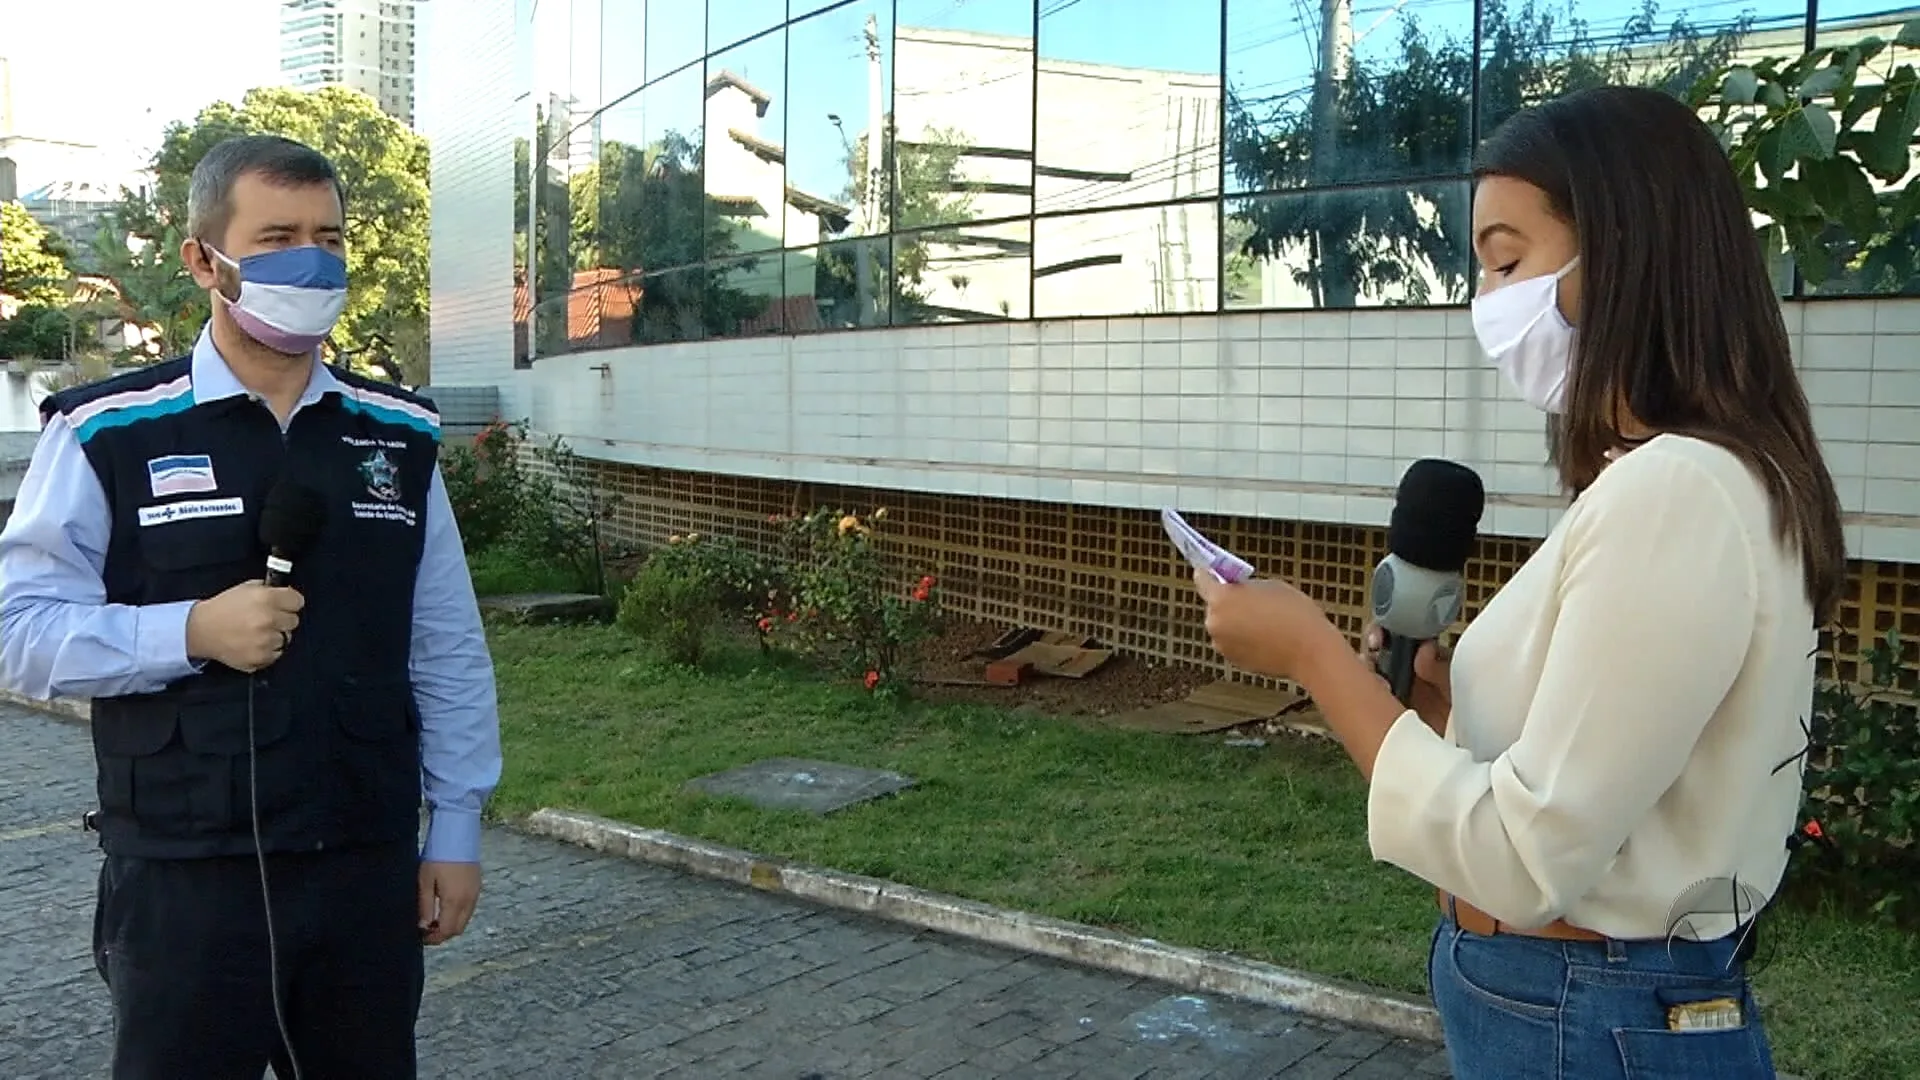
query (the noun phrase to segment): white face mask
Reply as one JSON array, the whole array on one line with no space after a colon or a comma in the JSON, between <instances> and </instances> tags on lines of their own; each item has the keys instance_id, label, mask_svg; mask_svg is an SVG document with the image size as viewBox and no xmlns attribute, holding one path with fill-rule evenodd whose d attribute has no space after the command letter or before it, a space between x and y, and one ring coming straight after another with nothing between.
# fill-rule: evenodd
<instances>
[{"instance_id":1,"label":"white face mask","mask_svg":"<svg viewBox=\"0 0 1920 1080\"><path fill-rule=\"evenodd\" d=\"M1554 415L1562 411L1575 331L1558 309L1558 284L1579 263L1577 257L1555 273L1519 281L1473 299L1471 311L1477 338L1490 359L1529 404Z\"/></svg>"}]
</instances>

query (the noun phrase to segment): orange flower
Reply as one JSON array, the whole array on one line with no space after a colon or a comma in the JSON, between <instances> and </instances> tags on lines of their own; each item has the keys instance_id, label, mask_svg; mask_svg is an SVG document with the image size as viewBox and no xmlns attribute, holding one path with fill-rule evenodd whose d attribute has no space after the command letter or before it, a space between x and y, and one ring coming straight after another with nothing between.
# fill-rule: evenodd
<instances>
[{"instance_id":1,"label":"orange flower","mask_svg":"<svg viewBox=\"0 0 1920 1080\"><path fill-rule=\"evenodd\" d=\"M868 670L865 675L864 680L865 688L870 691L874 690L878 685L880 681L880 674L875 670Z\"/></svg>"},{"instance_id":2,"label":"orange flower","mask_svg":"<svg viewBox=\"0 0 1920 1080\"><path fill-rule=\"evenodd\" d=\"M924 589L930 589L936 584L936 580L932 575L928 575L919 580L919 588Z\"/></svg>"},{"instance_id":3,"label":"orange flower","mask_svg":"<svg viewBox=\"0 0 1920 1080\"><path fill-rule=\"evenodd\" d=\"M926 585L922 584L914 589L911 594L911 599L918 602L923 602L928 600L930 594L929 589Z\"/></svg>"},{"instance_id":4,"label":"orange flower","mask_svg":"<svg viewBox=\"0 0 1920 1080\"><path fill-rule=\"evenodd\" d=\"M772 629L773 623L771 619L767 617L761 617L757 622L758 629L763 633L768 632Z\"/></svg>"},{"instance_id":5,"label":"orange flower","mask_svg":"<svg viewBox=\"0 0 1920 1080\"><path fill-rule=\"evenodd\" d=\"M845 535L862 527L856 515L849 514L840 518L838 525L838 534Z\"/></svg>"}]
</instances>

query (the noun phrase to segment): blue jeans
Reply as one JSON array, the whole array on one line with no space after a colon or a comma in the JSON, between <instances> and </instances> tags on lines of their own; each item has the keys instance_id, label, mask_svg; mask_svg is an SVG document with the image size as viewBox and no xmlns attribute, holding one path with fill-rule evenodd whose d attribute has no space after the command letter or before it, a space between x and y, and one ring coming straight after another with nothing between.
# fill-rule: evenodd
<instances>
[{"instance_id":1,"label":"blue jeans","mask_svg":"<svg viewBox=\"0 0 1920 1080\"><path fill-rule=\"evenodd\" d=\"M1736 937L1701 943L1691 940L1570 942L1507 934L1484 936L1465 931L1443 915L1432 939L1428 975L1456 1080L1759 1080L1776 1076L1768 1043L1742 962L1735 958ZM1742 1002L1744 1025L1720 1030L1669 1031L1667 1010L1677 1004L1729 998Z\"/></svg>"}]
</instances>

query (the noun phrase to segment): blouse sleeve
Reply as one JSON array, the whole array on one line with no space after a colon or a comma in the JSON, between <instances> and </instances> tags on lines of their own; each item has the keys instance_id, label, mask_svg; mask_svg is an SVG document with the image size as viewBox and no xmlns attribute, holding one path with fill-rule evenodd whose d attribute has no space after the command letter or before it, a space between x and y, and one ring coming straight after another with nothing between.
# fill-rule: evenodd
<instances>
[{"instance_id":1,"label":"blouse sleeve","mask_svg":"<svg viewBox=\"0 0 1920 1080\"><path fill-rule=\"evenodd\" d=\"M1681 774L1703 729L1728 692L1747 655L1757 610L1756 568L1746 520L1723 484L1700 462L1683 455L1633 453L1609 466L1609 474L1568 512L1555 618L1541 676L1519 739L1495 760L1480 763L1406 713L1393 725L1377 757L1367 808L1373 857L1401 867L1520 928L1551 923L1597 883L1637 824Z\"/></svg>"}]
</instances>

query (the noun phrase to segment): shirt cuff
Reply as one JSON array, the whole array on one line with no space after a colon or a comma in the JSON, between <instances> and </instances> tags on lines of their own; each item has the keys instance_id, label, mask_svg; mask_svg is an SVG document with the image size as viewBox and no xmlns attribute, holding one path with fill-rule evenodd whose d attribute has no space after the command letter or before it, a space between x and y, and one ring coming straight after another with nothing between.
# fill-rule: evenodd
<instances>
[{"instance_id":1,"label":"shirt cuff","mask_svg":"<svg viewBox=\"0 0 1920 1080\"><path fill-rule=\"evenodd\" d=\"M188 658L186 626L194 600L137 607L135 625L136 659L141 677L163 685L199 672L203 666Z\"/></svg>"},{"instance_id":2,"label":"shirt cuff","mask_svg":"<svg viewBox=\"0 0 1920 1080\"><path fill-rule=\"evenodd\" d=\"M480 813L446 808L436 808L431 811L421 857L424 862L478 863L480 859L482 820Z\"/></svg>"},{"instance_id":3,"label":"shirt cuff","mask_svg":"<svg viewBox=\"0 0 1920 1080\"><path fill-rule=\"evenodd\" d=\"M1368 837L1372 858L1398 866L1435 884L1448 884L1434 880L1439 863L1426 846L1435 835L1433 816L1452 812L1456 804L1440 801L1446 787L1453 782L1461 762L1461 749L1437 734L1410 708L1395 720L1377 752L1368 794Z\"/></svg>"}]
</instances>

